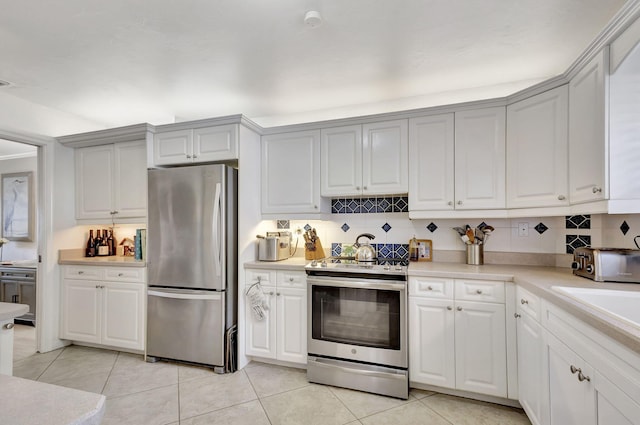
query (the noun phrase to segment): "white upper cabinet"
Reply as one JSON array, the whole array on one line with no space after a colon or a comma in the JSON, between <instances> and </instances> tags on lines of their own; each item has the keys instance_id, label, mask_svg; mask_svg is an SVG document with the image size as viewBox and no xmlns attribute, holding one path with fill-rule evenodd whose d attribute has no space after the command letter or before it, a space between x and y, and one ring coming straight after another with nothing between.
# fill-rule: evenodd
<instances>
[{"instance_id":1,"label":"white upper cabinet","mask_svg":"<svg viewBox=\"0 0 640 425\"><path fill-rule=\"evenodd\" d=\"M261 179L262 189L261 194L262 214L318 214L324 212L326 202L322 202L320 195L320 130L312 130L263 136L261 150L262 159L261 170Z\"/></svg>"},{"instance_id":2,"label":"white upper cabinet","mask_svg":"<svg viewBox=\"0 0 640 425\"><path fill-rule=\"evenodd\" d=\"M505 107L494 107L483 109L455 112L455 209L492 209L505 208Z\"/></svg>"},{"instance_id":3,"label":"white upper cabinet","mask_svg":"<svg viewBox=\"0 0 640 425\"><path fill-rule=\"evenodd\" d=\"M136 141L82 148L75 149L76 183L76 219L108 219L113 215L117 218L136 218L145 217L147 212L147 186L146 141Z\"/></svg>"},{"instance_id":4,"label":"white upper cabinet","mask_svg":"<svg viewBox=\"0 0 640 425\"><path fill-rule=\"evenodd\" d=\"M324 129L321 133L321 179L322 185L321 194L326 197L399 194L408 192L408 136L407 119Z\"/></svg>"},{"instance_id":5,"label":"white upper cabinet","mask_svg":"<svg viewBox=\"0 0 640 425\"><path fill-rule=\"evenodd\" d=\"M565 85L507 106L507 208L546 207L565 206L569 204L568 193L568 89Z\"/></svg>"},{"instance_id":6,"label":"white upper cabinet","mask_svg":"<svg viewBox=\"0 0 640 425\"><path fill-rule=\"evenodd\" d=\"M606 94L607 78L605 65L608 61L608 49L605 48L584 67L569 83L569 169L570 201L573 204L604 199L608 198L607 169L607 115Z\"/></svg>"},{"instance_id":7,"label":"white upper cabinet","mask_svg":"<svg viewBox=\"0 0 640 425\"><path fill-rule=\"evenodd\" d=\"M409 119L409 210L450 210L454 208L454 113L415 118Z\"/></svg>"},{"instance_id":8,"label":"white upper cabinet","mask_svg":"<svg viewBox=\"0 0 640 425\"><path fill-rule=\"evenodd\" d=\"M160 131L153 136L153 165L158 166L233 160L238 159L238 124L233 124L209 127L168 131Z\"/></svg>"}]
</instances>

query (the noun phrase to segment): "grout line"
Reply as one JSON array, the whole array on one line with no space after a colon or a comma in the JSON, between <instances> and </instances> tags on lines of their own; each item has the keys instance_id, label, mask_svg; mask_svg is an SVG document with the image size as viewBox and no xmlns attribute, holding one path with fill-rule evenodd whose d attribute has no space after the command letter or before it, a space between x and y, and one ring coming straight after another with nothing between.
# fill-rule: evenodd
<instances>
[{"instance_id":1,"label":"grout line","mask_svg":"<svg viewBox=\"0 0 640 425\"><path fill-rule=\"evenodd\" d=\"M104 392L113 372L116 363L120 356L120 352L117 352L117 354L112 365L106 380L105 381L102 388L101 393L102 394L106 396L104 393Z\"/></svg>"},{"instance_id":2,"label":"grout line","mask_svg":"<svg viewBox=\"0 0 640 425\"><path fill-rule=\"evenodd\" d=\"M39 381L39 380L44 374L53 364L60 356L66 349L66 348L70 346L65 346L51 362L47 366L37 377L35 380L35 381Z\"/></svg>"},{"instance_id":3,"label":"grout line","mask_svg":"<svg viewBox=\"0 0 640 425\"><path fill-rule=\"evenodd\" d=\"M240 372L244 372L246 377L254 392L256 396L256 398L260 405L263 411L263 412L269 423L269 424L273 425L273 423L266 410L262 402L262 399L255 388L254 384L249 375L243 368Z\"/></svg>"}]
</instances>

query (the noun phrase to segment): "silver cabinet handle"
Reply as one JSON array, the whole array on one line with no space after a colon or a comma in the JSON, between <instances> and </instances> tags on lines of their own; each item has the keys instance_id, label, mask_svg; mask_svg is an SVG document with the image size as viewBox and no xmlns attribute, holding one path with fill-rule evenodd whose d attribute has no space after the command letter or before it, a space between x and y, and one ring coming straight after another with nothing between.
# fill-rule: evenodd
<instances>
[{"instance_id":1,"label":"silver cabinet handle","mask_svg":"<svg viewBox=\"0 0 640 425\"><path fill-rule=\"evenodd\" d=\"M578 372L582 373L581 372L581 369L574 366L575 365L570 365L570 370L572 374L574 374Z\"/></svg>"},{"instance_id":2,"label":"silver cabinet handle","mask_svg":"<svg viewBox=\"0 0 640 425\"><path fill-rule=\"evenodd\" d=\"M521 317L522 316L518 313L514 313L514 316L516 319Z\"/></svg>"},{"instance_id":3,"label":"silver cabinet handle","mask_svg":"<svg viewBox=\"0 0 640 425\"><path fill-rule=\"evenodd\" d=\"M457 311L461 311L464 309L462 307L458 306L457 309Z\"/></svg>"},{"instance_id":4,"label":"silver cabinet handle","mask_svg":"<svg viewBox=\"0 0 640 425\"><path fill-rule=\"evenodd\" d=\"M454 309L450 306L447 306L447 310L449 310L450 311Z\"/></svg>"},{"instance_id":5,"label":"silver cabinet handle","mask_svg":"<svg viewBox=\"0 0 640 425\"><path fill-rule=\"evenodd\" d=\"M598 187L593 186L592 191L594 194L597 193L602 192L602 188Z\"/></svg>"},{"instance_id":6,"label":"silver cabinet handle","mask_svg":"<svg viewBox=\"0 0 640 425\"><path fill-rule=\"evenodd\" d=\"M524 299L520 299L522 300L520 301L522 305L524 305L529 303L528 300Z\"/></svg>"},{"instance_id":7,"label":"silver cabinet handle","mask_svg":"<svg viewBox=\"0 0 640 425\"><path fill-rule=\"evenodd\" d=\"M480 289L479 289L475 292L478 294L482 294L482 290Z\"/></svg>"},{"instance_id":8,"label":"silver cabinet handle","mask_svg":"<svg viewBox=\"0 0 640 425\"><path fill-rule=\"evenodd\" d=\"M556 198L561 201L562 201L566 199L567 198L563 195L560 195Z\"/></svg>"},{"instance_id":9,"label":"silver cabinet handle","mask_svg":"<svg viewBox=\"0 0 640 425\"><path fill-rule=\"evenodd\" d=\"M582 371L579 371L578 376L578 380L581 382L585 381L590 382L590 377L583 374Z\"/></svg>"},{"instance_id":10,"label":"silver cabinet handle","mask_svg":"<svg viewBox=\"0 0 640 425\"><path fill-rule=\"evenodd\" d=\"M14 328L14 323L8 323L3 326L4 329L10 330Z\"/></svg>"},{"instance_id":11,"label":"silver cabinet handle","mask_svg":"<svg viewBox=\"0 0 640 425\"><path fill-rule=\"evenodd\" d=\"M461 200L457 201L458 206L459 205L462 205L463 201Z\"/></svg>"}]
</instances>

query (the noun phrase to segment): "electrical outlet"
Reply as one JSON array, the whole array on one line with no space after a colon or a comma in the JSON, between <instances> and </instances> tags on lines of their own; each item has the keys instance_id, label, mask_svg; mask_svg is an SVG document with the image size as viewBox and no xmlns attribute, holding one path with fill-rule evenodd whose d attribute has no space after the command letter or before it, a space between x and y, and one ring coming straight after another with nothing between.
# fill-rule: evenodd
<instances>
[{"instance_id":1,"label":"electrical outlet","mask_svg":"<svg viewBox=\"0 0 640 425\"><path fill-rule=\"evenodd\" d=\"M518 236L521 237L528 237L529 235L529 230L528 223L524 222L526 223L518 223Z\"/></svg>"}]
</instances>

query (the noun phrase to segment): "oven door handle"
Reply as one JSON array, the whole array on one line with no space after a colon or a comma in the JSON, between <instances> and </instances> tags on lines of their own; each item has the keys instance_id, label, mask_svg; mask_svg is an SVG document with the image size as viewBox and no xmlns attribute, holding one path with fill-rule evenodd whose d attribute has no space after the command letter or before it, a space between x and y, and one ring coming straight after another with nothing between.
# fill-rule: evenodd
<instances>
[{"instance_id":1,"label":"oven door handle","mask_svg":"<svg viewBox=\"0 0 640 425\"><path fill-rule=\"evenodd\" d=\"M389 281L381 280L370 280L348 279L326 279L307 277L307 283L310 285L337 287L343 287L363 289L374 289L398 291L406 290L406 282L398 283L393 283Z\"/></svg>"}]
</instances>

